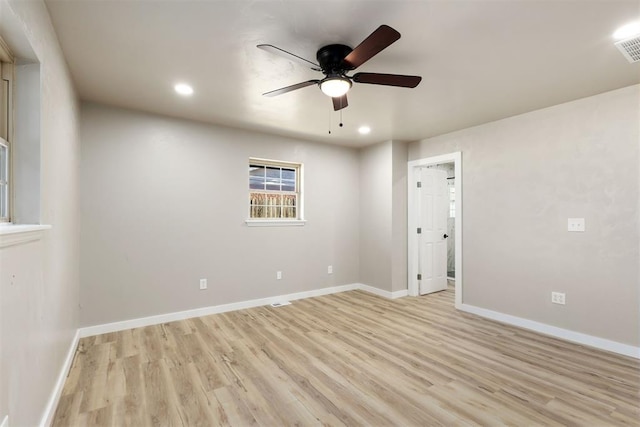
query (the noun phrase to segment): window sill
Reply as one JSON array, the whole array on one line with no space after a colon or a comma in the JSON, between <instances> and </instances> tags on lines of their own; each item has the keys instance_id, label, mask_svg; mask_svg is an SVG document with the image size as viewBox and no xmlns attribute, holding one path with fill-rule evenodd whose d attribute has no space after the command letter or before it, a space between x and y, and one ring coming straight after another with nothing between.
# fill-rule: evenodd
<instances>
[{"instance_id":1,"label":"window sill","mask_svg":"<svg viewBox=\"0 0 640 427\"><path fill-rule=\"evenodd\" d=\"M25 224L2 224L0 227L0 248L8 247L42 239L45 231L51 229L51 225Z\"/></svg>"},{"instance_id":2,"label":"window sill","mask_svg":"<svg viewBox=\"0 0 640 427\"><path fill-rule=\"evenodd\" d=\"M304 226L307 220L268 220L252 219L248 219L244 221L248 226L253 227L263 227L284 226Z\"/></svg>"}]
</instances>

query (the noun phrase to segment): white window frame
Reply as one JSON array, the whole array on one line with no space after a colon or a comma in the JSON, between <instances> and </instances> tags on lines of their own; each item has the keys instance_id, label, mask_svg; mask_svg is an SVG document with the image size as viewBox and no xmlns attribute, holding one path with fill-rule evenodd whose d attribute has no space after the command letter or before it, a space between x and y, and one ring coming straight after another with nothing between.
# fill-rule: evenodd
<instances>
[{"instance_id":1,"label":"white window frame","mask_svg":"<svg viewBox=\"0 0 640 427\"><path fill-rule=\"evenodd\" d=\"M297 203L296 208L297 218L251 218L251 206L249 196L247 199L247 218L244 222L249 226L303 226L306 222L304 215L304 165L301 163L269 159L250 157L247 166L247 195L261 191L250 188L250 184L249 165L258 165L268 167L279 167L296 169L296 185ZM264 190L265 193L280 193L280 191L275 191ZM293 194L290 192L281 192L284 194Z\"/></svg>"},{"instance_id":2,"label":"white window frame","mask_svg":"<svg viewBox=\"0 0 640 427\"><path fill-rule=\"evenodd\" d=\"M0 176L0 186L7 187L4 196L4 200L0 200L0 224L6 224L11 222L12 212L12 198L13 194L12 183L12 149L11 145L13 140L13 85L14 81L13 76L13 67L14 59L10 50L0 37L0 84L6 87L6 94L4 90L0 91L0 102L3 106L0 110L0 146L6 150L5 163L3 168L5 176Z\"/></svg>"}]
</instances>

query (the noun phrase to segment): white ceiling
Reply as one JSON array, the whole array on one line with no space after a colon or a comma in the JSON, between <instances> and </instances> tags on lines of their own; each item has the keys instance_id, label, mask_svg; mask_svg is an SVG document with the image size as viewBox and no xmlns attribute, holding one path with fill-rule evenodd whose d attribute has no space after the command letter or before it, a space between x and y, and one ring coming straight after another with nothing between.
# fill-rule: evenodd
<instances>
[{"instance_id":1,"label":"white ceiling","mask_svg":"<svg viewBox=\"0 0 640 427\"><path fill-rule=\"evenodd\" d=\"M350 146L362 146L385 140L417 140L611 90L640 82L640 63L629 64L613 44L612 33L621 25L640 18L640 0L496 0L276 1L234 0L230 1L150 0L97 1L93 0L46 0L47 5L81 99L162 114ZM317 49L329 43L343 43L354 47L381 24L393 26L403 37L356 71L422 75L423 81L414 89L355 84L349 94L349 107L343 110L344 127L339 128L340 114L333 112L331 100L314 85L273 98L260 96L264 92L323 76L318 72L256 48L256 44L269 43L314 61ZM191 98L180 98L171 89L179 80L191 83L196 91ZM359 136L356 128L365 123L373 129L369 136Z\"/></svg>"}]
</instances>

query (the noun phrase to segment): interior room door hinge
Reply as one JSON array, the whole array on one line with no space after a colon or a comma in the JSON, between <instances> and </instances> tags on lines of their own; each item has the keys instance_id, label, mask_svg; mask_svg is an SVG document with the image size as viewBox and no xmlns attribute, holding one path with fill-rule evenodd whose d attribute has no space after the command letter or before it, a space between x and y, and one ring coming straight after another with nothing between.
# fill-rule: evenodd
<instances>
[{"instance_id":1,"label":"interior room door hinge","mask_svg":"<svg viewBox=\"0 0 640 427\"><path fill-rule=\"evenodd\" d=\"M421 274L417 274L417 280L421 280L422 278Z\"/></svg>"},{"instance_id":2,"label":"interior room door hinge","mask_svg":"<svg viewBox=\"0 0 640 427\"><path fill-rule=\"evenodd\" d=\"M417 228L417 234L421 234L421 228Z\"/></svg>"},{"instance_id":3,"label":"interior room door hinge","mask_svg":"<svg viewBox=\"0 0 640 427\"><path fill-rule=\"evenodd\" d=\"M417 182L417 188L421 188L421 182Z\"/></svg>"}]
</instances>

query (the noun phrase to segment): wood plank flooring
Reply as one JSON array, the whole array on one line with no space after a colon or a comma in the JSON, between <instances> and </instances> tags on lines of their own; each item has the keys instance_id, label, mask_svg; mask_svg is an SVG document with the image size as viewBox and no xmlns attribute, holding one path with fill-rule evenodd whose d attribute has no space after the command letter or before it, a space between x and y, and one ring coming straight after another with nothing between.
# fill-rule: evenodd
<instances>
[{"instance_id":1,"label":"wood plank flooring","mask_svg":"<svg viewBox=\"0 0 640 427\"><path fill-rule=\"evenodd\" d=\"M101 335L82 339L55 415L53 426L268 426L369 425L378 426L537 425L640 425L640 364L636 360L579 346L454 310L452 290L424 297L389 300L360 291L355 291L295 301L289 306L255 308Z\"/></svg>"}]
</instances>

